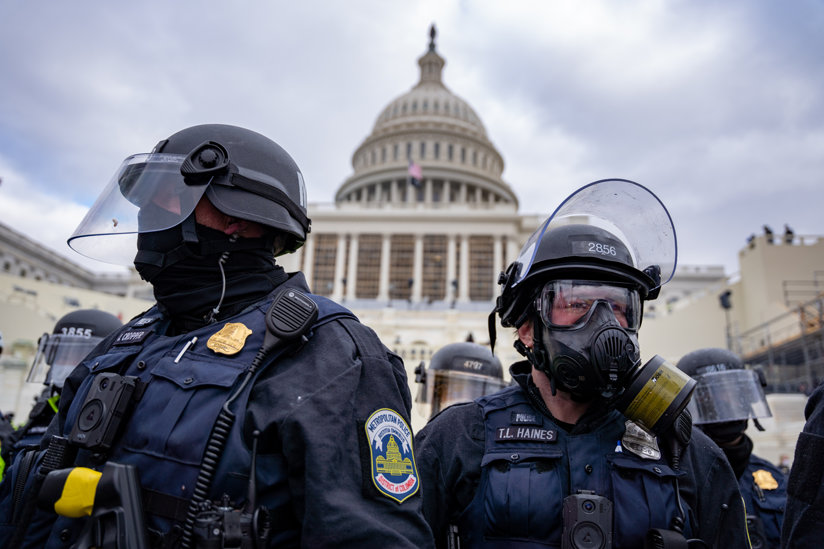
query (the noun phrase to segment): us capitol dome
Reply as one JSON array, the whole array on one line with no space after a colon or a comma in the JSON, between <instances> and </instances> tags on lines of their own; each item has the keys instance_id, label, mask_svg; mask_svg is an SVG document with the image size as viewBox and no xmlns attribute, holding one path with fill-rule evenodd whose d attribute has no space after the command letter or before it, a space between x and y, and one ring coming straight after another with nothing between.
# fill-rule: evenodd
<instances>
[{"instance_id":1,"label":"us capitol dome","mask_svg":"<svg viewBox=\"0 0 824 549\"><path fill-rule=\"evenodd\" d=\"M518 215L518 197L503 179L504 159L489 137L481 118L468 102L450 90L444 83L445 59L437 52L435 27L430 28L428 49L418 60L420 78L414 86L381 109L368 136L353 150L352 172L337 189L333 204L308 204L313 229L302 250L283 259L286 267L303 270L313 291L344 303L362 316L393 317L397 310L407 314L436 315L438 319L420 320L421 326L432 324L432 333L417 332L413 339L430 339L429 352L444 344L465 339L469 333L485 339L486 318L498 293L497 278L541 220L536 217ZM444 310L458 317L463 313L470 315L445 327ZM403 327L394 322L386 328L403 332ZM381 318L369 318L380 325Z\"/></svg>"},{"instance_id":2,"label":"us capitol dome","mask_svg":"<svg viewBox=\"0 0 824 549\"><path fill-rule=\"evenodd\" d=\"M418 60L420 81L408 92L391 101L380 113L369 136L358 147L351 158L354 172L337 191L335 199L337 204L354 203L367 206L415 207L421 205L437 208L507 206L513 211L518 210L518 201L513 191L501 178L504 166L503 158L488 137L483 122L469 103L448 89L443 82L444 59L436 52L434 25L431 29L428 51ZM406 184L410 161L419 164L426 176L422 185L417 187Z\"/></svg>"}]
</instances>

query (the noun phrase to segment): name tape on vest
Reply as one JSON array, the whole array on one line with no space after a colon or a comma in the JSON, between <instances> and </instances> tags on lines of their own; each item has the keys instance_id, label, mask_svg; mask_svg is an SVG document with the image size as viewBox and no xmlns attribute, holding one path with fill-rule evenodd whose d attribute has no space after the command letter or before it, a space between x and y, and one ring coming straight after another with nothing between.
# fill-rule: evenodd
<instances>
[{"instance_id":1,"label":"name tape on vest","mask_svg":"<svg viewBox=\"0 0 824 549\"><path fill-rule=\"evenodd\" d=\"M531 442L555 442L557 439L557 431L534 427L510 426L496 429L496 442L524 441Z\"/></svg>"}]
</instances>

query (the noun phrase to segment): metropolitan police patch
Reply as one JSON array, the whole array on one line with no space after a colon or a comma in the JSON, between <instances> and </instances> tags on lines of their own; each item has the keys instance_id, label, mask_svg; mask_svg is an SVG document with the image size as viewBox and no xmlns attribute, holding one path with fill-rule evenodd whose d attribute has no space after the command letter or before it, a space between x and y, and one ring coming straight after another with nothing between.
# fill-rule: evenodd
<instances>
[{"instance_id":1,"label":"metropolitan police patch","mask_svg":"<svg viewBox=\"0 0 824 549\"><path fill-rule=\"evenodd\" d=\"M374 484L381 493L394 500L401 503L418 491L419 484L412 446L412 431L402 417L395 411L387 408L383 408L375 411L365 422L365 430L370 449L371 475Z\"/></svg>"}]
</instances>

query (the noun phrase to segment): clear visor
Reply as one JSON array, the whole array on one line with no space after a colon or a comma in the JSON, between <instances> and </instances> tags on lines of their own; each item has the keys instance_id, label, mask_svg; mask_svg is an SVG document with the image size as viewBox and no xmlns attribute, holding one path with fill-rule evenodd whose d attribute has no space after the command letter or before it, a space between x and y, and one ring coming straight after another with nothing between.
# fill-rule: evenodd
<instances>
[{"instance_id":1,"label":"clear visor","mask_svg":"<svg viewBox=\"0 0 824 549\"><path fill-rule=\"evenodd\" d=\"M481 396L495 392L506 386L503 380L481 375L445 370L429 370L427 381L427 400L431 405L431 417L441 410L456 403L470 402Z\"/></svg>"},{"instance_id":2,"label":"clear visor","mask_svg":"<svg viewBox=\"0 0 824 549\"><path fill-rule=\"evenodd\" d=\"M771 417L771 412L767 403L763 389L756 373L751 370L736 369L708 373L698 376L694 376L698 383L688 406L695 424L702 424L735 421L752 418Z\"/></svg>"},{"instance_id":3,"label":"clear visor","mask_svg":"<svg viewBox=\"0 0 824 549\"><path fill-rule=\"evenodd\" d=\"M105 262L127 266L132 264L136 251L136 234L169 229L178 224L190 215L207 188L209 180L202 184L193 185L186 183L180 169L186 157L182 155L160 154L137 154L126 159L68 240L69 246L82 255Z\"/></svg>"},{"instance_id":4,"label":"clear visor","mask_svg":"<svg viewBox=\"0 0 824 549\"><path fill-rule=\"evenodd\" d=\"M638 292L634 289L598 282L559 280L546 283L538 297L537 308L545 325L552 328L561 328L576 327L585 321L590 311L597 302L604 302L610 307L621 327L637 331L641 318L641 304Z\"/></svg>"},{"instance_id":5,"label":"clear visor","mask_svg":"<svg viewBox=\"0 0 824 549\"><path fill-rule=\"evenodd\" d=\"M624 242L632 257L635 266L639 271L651 266L659 266L662 286L673 277L677 260L677 245L674 225L667 209L654 193L640 184L625 179L608 179L596 181L580 188L563 201L551 216L529 238L514 263L518 274L512 285L517 285L528 274L538 248L547 228L572 222L593 225L608 231Z\"/></svg>"},{"instance_id":6,"label":"clear visor","mask_svg":"<svg viewBox=\"0 0 824 549\"><path fill-rule=\"evenodd\" d=\"M99 337L90 337L56 334L51 335L45 334L40 339L38 350L27 378L27 382L46 384L52 386L62 387L63 383L70 373L94 348L103 339Z\"/></svg>"}]
</instances>

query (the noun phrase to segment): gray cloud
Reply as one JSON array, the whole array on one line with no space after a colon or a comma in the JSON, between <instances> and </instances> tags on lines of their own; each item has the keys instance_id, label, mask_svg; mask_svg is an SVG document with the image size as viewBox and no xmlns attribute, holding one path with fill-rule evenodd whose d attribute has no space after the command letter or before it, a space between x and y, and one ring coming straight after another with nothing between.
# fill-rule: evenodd
<instances>
[{"instance_id":1,"label":"gray cloud","mask_svg":"<svg viewBox=\"0 0 824 549\"><path fill-rule=\"evenodd\" d=\"M188 125L206 122L239 123L274 138L291 152L305 172L311 202L330 202L338 185L351 173L351 153L369 133L382 107L417 83L417 58L425 52L430 22L438 25L438 50L446 59L445 84L475 107L506 161L504 176L519 196L525 213L548 213L571 191L594 178L626 177L650 186L670 208L679 234L681 259L689 263L717 263L735 271L738 248L766 222L779 231L787 221L799 233L823 233L820 211L824 190L824 116L820 91L824 86L823 4L809 0L781 6L767 0L715 2L494 2L426 1L413 4L367 0L345 2L145 2L122 5L82 0L39 6L29 2L5 4L0 10L0 70L5 81L0 93L0 218L67 255L63 237L43 226L68 226L71 221L44 223L35 212L54 217L89 206L125 155L149 150L160 139Z\"/></svg>"}]
</instances>

